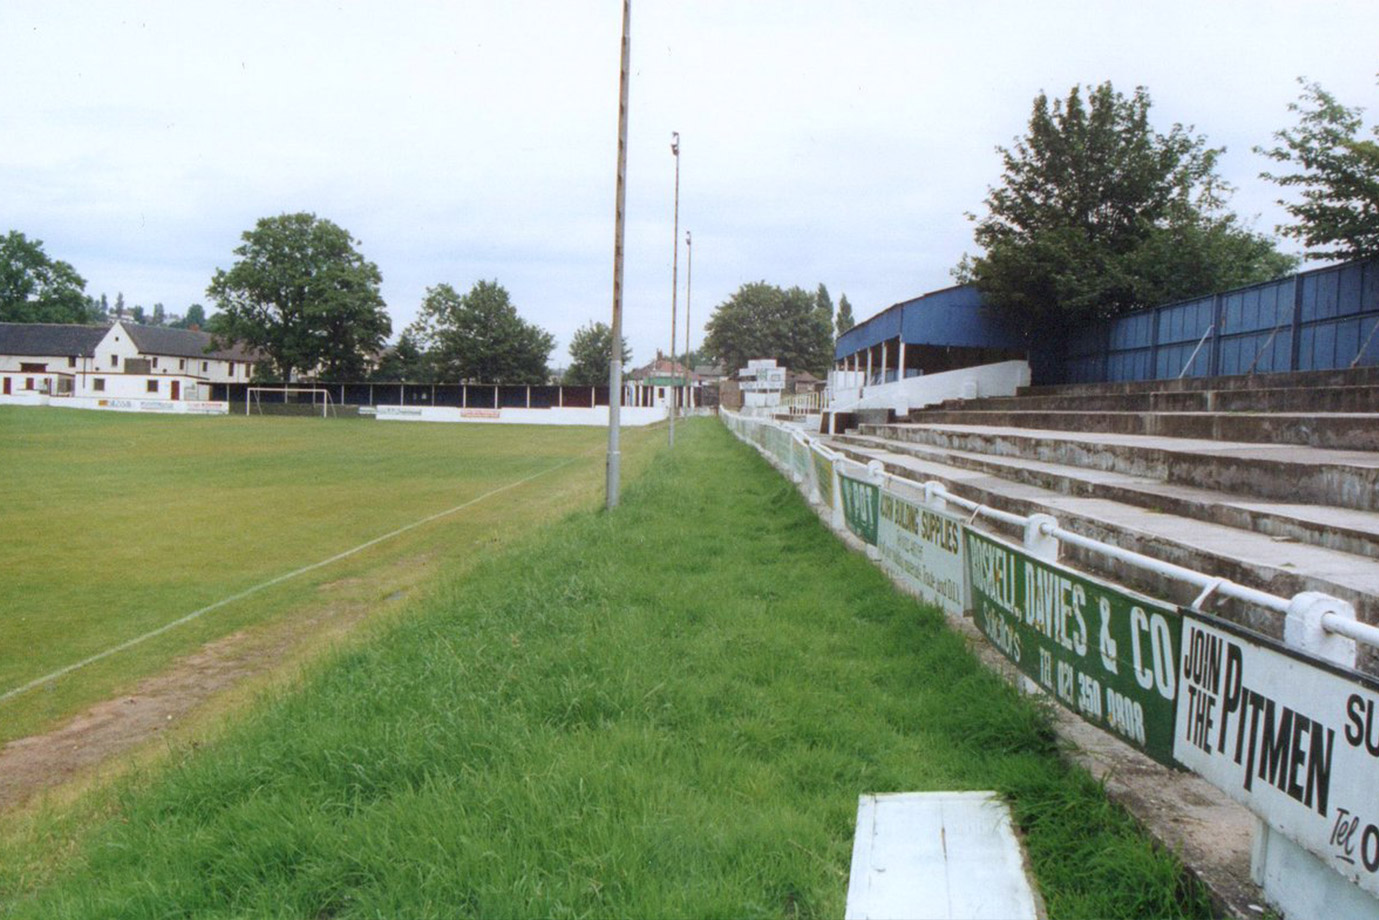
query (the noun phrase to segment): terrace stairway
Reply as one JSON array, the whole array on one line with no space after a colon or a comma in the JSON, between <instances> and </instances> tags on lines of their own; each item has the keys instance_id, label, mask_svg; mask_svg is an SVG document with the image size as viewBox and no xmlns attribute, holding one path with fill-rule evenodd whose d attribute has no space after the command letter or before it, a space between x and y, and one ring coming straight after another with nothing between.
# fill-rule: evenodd
<instances>
[{"instance_id":1,"label":"terrace stairway","mask_svg":"<svg viewBox=\"0 0 1379 920\"><path fill-rule=\"evenodd\" d=\"M1352 603L1360 620L1379 625L1379 367L1357 370L1023 388L1017 397L951 401L892 420L862 418L856 428L830 438L831 446L858 461L880 460L890 473L917 481L937 480L962 497L1018 514L1051 513L1070 531L1284 597L1303 591L1323 591ZM1190 604L1198 590L1065 544L1063 555L1070 564L1161 598ZM1282 616L1217 598L1206 607L1275 637L1282 634ZM1361 668L1379 674L1379 653L1361 648Z\"/></svg>"}]
</instances>

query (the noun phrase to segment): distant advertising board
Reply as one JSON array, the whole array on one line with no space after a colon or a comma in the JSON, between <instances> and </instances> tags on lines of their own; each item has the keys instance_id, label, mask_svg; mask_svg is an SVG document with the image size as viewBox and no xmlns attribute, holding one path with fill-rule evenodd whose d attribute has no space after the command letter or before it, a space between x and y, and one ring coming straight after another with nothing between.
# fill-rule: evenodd
<instances>
[{"instance_id":1,"label":"distant advertising board","mask_svg":"<svg viewBox=\"0 0 1379 920\"><path fill-rule=\"evenodd\" d=\"M963 593L964 565L962 550L962 525L960 520L926 508L884 489L880 494L877 542L882 564L896 575L920 598L950 614L961 615L964 611Z\"/></svg>"},{"instance_id":2,"label":"distant advertising board","mask_svg":"<svg viewBox=\"0 0 1379 920\"><path fill-rule=\"evenodd\" d=\"M183 404L185 412L192 414L228 414L228 402L222 401L188 401Z\"/></svg>"},{"instance_id":3,"label":"distant advertising board","mask_svg":"<svg viewBox=\"0 0 1379 920\"><path fill-rule=\"evenodd\" d=\"M838 477L838 484L846 525L851 532L869 544L875 545L877 541L880 490L878 486L840 473Z\"/></svg>"},{"instance_id":4,"label":"distant advertising board","mask_svg":"<svg viewBox=\"0 0 1379 920\"><path fill-rule=\"evenodd\" d=\"M460 411L460 418L481 418L496 419L501 417L501 409L497 408L462 408Z\"/></svg>"},{"instance_id":5,"label":"distant advertising board","mask_svg":"<svg viewBox=\"0 0 1379 920\"><path fill-rule=\"evenodd\" d=\"M832 462L817 449L811 449L810 453L813 465L817 487L822 503L830 509L833 505L833 487Z\"/></svg>"},{"instance_id":6,"label":"distant advertising board","mask_svg":"<svg viewBox=\"0 0 1379 920\"><path fill-rule=\"evenodd\" d=\"M766 438L765 447L776 459L779 463L787 465L791 463L791 446L793 440L787 432L774 426L764 427Z\"/></svg>"},{"instance_id":7,"label":"distant advertising board","mask_svg":"<svg viewBox=\"0 0 1379 920\"><path fill-rule=\"evenodd\" d=\"M810 448L805 444L791 437L790 444L790 454L792 471L801 482L807 482L810 474Z\"/></svg>"},{"instance_id":8,"label":"distant advertising board","mask_svg":"<svg viewBox=\"0 0 1379 920\"><path fill-rule=\"evenodd\" d=\"M376 418L401 419L422 418L423 412L420 407L388 406L384 405L376 407Z\"/></svg>"},{"instance_id":9,"label":"distant advertising board","mask_svg":"<svg viewBox=\"0 0 1379 920\"><path fill-rule=\"evenodd\" d=\"M1324 663L1213 617L1184 610L1175 758L1184 766L1198 773L1372 895L1379 895L1379 703L1379 681L1357 672Z\"/></svg>"},{"instance_id":10,"label":"distant advertising board","mask_svg":"<svg viewBox=\"0 0 1379 920\"><path fill-rule=\"evenodd\" d=\"M1164 764L1173 764L1177 686L1177 653L1183 623L1177 609L1036 558L969 528L965 540L974 614L979 628L1000 651L1065 707Z\"/></svg>"}]
</instances>

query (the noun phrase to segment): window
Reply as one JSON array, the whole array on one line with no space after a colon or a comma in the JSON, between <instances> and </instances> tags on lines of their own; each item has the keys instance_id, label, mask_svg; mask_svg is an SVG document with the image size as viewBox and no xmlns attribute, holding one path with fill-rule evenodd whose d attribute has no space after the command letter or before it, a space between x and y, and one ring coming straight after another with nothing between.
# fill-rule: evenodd
<instances>
[{"instance_id":1,"label":"window","mask_svg":"<svg viewBox=\"0 0 1379 920\"><path fill-rule=\"evenodd\" d=\"M228 365L228 375L232 377L235 375L235 362L231 361Z\"/></svg>"},{"instance_id":2,"label":"window","mask_svg":"<svg viewBox=\"0 0 1379 920\"><path fill-rule=\"evenodd\" d=\"M69 368L76 367L76 356L67 356L67 365Z\"/></svg>"},{"instance_id":3,"label":"window","mask_svg":"<svg viewBox=\"0 0 1379 920\"><path fill-rule=\"evenodd\" d=\"M159 390L159 383L156 379L151 379L146 382L146 388L147 392L156 394Z\"/></svg>"},{"instance_id":4,"label":"window","mask_svg":"<svg viewBox=\"0 0 1379 920\"><path fill-rule=\"evenodd\" d=\"M105 389L105 382L104 378L93 378L92 383L93 392L103 392Z\"/></svg>"},{"instance_id":5,"label":"window","mask_svg":"<svg viewBox=\"0 0 1379 920\"><path fill-rule=\"evenodd\" d=\"M152 368L158 368L159 364L159 359L156 355L152 359Z\"/></svg>"},{"instance_id":6,"label":"window","mask_svg":"<svg viewBox=\"0 0 1379 920\"><path fill-rule=\"evenodd\" d=\"M42 373L46 372L46 363L20 362L20 372L37 373Z\"/></svg>"},{"instance_id":7,"label":"window","mask_svg":"<svg viewBox=\"0 0 1379 920\"><path fill-rule=\"evenodd\" d=\"M34 378L28 377L25 382L25 390L31 391L34 390Z\"/></svg>"},{"instance_id":8,"label":"window","mask_svg":"<svg viewBox=\"0 0 1379 920\"><path fill-rule=\"evenodd\" d=\"M208 371L208 362L202 360L201 365L201 371L204 373Z\"/></svg>"},{"instance_id":9,"label":"window","mask_svg":"<svg viewBox=\"0 0 1379 920\"><path fill-rule=\"evenodd\" d=\"M112 369L118 369L119 365L119 356L116 354L111 354L110 362Z\"/></svg>"},{"instance_id":10,"label":"window","mask_svg":"<svg viewBox=\"0 0 1379 920\"><path fill-rule=\"evenodd\" d=\"M179 370L184 370L186 366L186 359L179 359Z\"/></svg>"}]
</instances>

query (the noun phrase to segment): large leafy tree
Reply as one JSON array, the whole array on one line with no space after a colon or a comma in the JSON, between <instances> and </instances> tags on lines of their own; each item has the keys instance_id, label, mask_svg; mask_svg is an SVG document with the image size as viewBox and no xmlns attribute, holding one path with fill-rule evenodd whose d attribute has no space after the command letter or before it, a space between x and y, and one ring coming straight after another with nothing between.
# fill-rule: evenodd
<instances>
[{"instance_id":1,"label":"large leafy tree","mask_svg":"<svg viewBox=\"0 0 1379 920\"><path fill-rule=\"evenodd\" d=\"M239 259L228 272L218 268L206 293L220 307L212 330L221 343L237 339L267 354L282 379L289 379L294 371L327 379L364 379L368 357L379 352L392 328L380 291L381 275L375 264L363 258L349 233L334 223L305 212L260 219L253 230L242 233L242 244L233 251Z\"/></svg>"},{"instance_id":2,"label":"large leafy tree","mask_svg":"<svg viewBox=\"0 0 1379 920\"><path fill-rule=\"evenodd\" d=\"M722 363L729 373L733 373L752 359L773 358L788 368L824 374L832 361L832 328L819 306L816 295L796 286L786 290L763 282L745 284L726 301L718 306L708 321L704 349Z\"/></svg>"},{"instance_id":3,"label":"large leafy tree","mask_svg":"<svg viewBox=\"0 0 1379 920\"><path fill-rule=\"evenodd\" d=\"M609 378L609 363L612 356L612 335L610 326L601 322L591 322L576 331L568 348L572 361L565 373L564 382L571 385L584 386L606 385ZM620 362L625 366L630 363L632 354L623 337Z\"/></svg>"},{"instance_id":4,"label":"large leafy tree","mask_svg":"<svg viewBox=\"0 0 1379 920\"><path fill-rule=\"evenodd\" d=\"M1177 123L1164 134L1149 124L1150 97L1142 86L1127 98L1107 82L1093 88L1073 87L1066 98L1051 100L1042 93L1035 99L1026 134L1010 148L998 148L1005 168L1000 185L989 189L986 217L976 218L975 240L984 252L974 258L965 257L953 273L959 281L976 283L992 304L1003 310L1029 335L1054 339L1091 318L1105 318L1148 306L1274 277L1293 269L1295 260L1276 251L1273 241L1242 226L1224 206L1231 190L1216 173L1218 150Z\"/></svg>"},{"instance_id":5,"label":"large leafy tree","mask_svg":"<svg viewBox=\"0 0 1379 920\"><path fill-rule=\"evenodd\" d=\"M29 240L23 233L13 230L0 239L0 322L77 324L95 321L96 310L84 291L86 283L69 263L52 259L44 252L41 240Z\"/></svg>"},{"instance_id":6,"label":"large leafy tree","mask_svg":"<svg viewBox=\"0 0 1379 920\"><path fill-rule=\"evenodd\" d=\"M438 380L509 384L541 384L547 380L549 356L556 343L552 334L521 319L506 290L496 281L479 281L463 296L447 283L427 289L418 318L407 330L420 349L425 350Z\"/></svg>"},{"instance_id":7,"label":"large leafy tree","mask_svg":"<svg viewBox=\"0 0 1379 920\"><path fill-rule=\"evenodd\" d=\"M1294 171L1282 174L1262 173L1262 177L1300 192L1301 201L1279 201L1298 223L1277 228L1282 233L1300 240L1307 248L1308 259L1354 259L1379 257L1379 123L1371 127L1372 140L1363 137L1362 109L1344 106L1318 84L1298 80L1303 86L1300 100L1288 106L1298 117L1297 126L1274 133L1278 144L1271 149L1255 148L1259 152Z\"/></svg>"}]
</instances>

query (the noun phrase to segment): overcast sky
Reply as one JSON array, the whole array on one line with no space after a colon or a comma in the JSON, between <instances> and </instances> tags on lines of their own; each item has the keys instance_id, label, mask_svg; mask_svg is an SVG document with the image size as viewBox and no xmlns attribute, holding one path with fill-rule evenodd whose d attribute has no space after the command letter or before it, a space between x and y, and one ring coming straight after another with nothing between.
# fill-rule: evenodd
<instances>
[{"instance_id":1,"label":"overcast sky","mask_svg":"<svg viewBox=\"0 0 1379 920\"><path fill-rule=\"evenodd\" d=\"M522 315L557 335L553 366L568 364L567 345L577 327L611 315L620 0L363 0L258 2L0 0L0 233L18 229L79 270L92 294L177 312L200 301L216 268L229 268L241 235L261 217L306 210L345 227L379 268L395 334L413 319L427 287L495 279L507 288ZM1238 188L1233 208L1267 232L1282 219L1275 188L1257 177L1268 162L1251 150L1291 123L1298 75L1320 82L1344 102L1379 114L1379 1L926 2L908 0L633 0L625 330L637 365L669 346L674 172L670 132L681 132L680 238L693 231L693 343L713 309L745 282L828 287L835 301L845 292L859 320L902 300L952 284L948 269L972 246L969 220L1001 173L996 149L1023 132L1034 95L1110 79L1123 93L1146 85L1159 129L1181 121L1227 149L1221 173ZM678 348L683 348L687 263L681 247Z\"/></svg>"}]
</instances>

